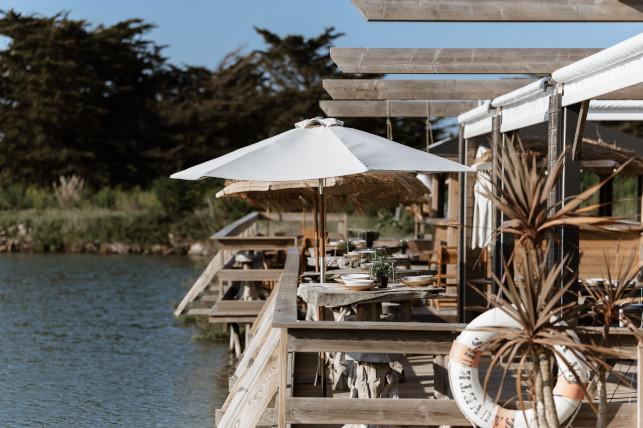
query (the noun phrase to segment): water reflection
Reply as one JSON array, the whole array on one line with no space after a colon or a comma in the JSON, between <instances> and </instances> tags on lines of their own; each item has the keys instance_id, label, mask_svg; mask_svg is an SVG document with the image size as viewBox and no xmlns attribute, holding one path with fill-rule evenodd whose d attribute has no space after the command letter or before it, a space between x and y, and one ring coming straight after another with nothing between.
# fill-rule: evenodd
<instances>
[{"instance_id":1,"label":"water reflection","mask_svg":"<svg viewBox=\"0 0 643 428\"><path fill-rule=\"evenodd\" d=\"M193 340L193 330L176 325L171 314L172 307L184 293L183 285L198 275L198 268L189 259L136 256L40 255L5 255L0 257L0 427L60 426L69 427L133 426L148 427L210 427L214 425L214 410L225 400L229 371L229 358L225 345Z\"/></svg>"}]
</instances>

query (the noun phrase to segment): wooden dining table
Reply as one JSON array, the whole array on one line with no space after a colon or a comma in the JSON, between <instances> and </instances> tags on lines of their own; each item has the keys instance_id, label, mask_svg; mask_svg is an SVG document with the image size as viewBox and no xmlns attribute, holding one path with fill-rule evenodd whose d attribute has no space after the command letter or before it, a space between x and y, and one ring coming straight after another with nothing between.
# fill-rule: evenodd
<instances>
[{"instance_id":1,"label":"wooden dining table","mask_svg":"<svg viewBox=\"0 0 643 428\"><path fill-rule=\"evenodd\" d=\"M413 300L418 300L440 298L445 296L443 289L432 286L420 287L410 287L396 282L385 288L374 288L362 291L354 291L336 283L301 283L296 294L316 311L318 320L325 320L324 307L333 311L333 319L338 322L342 322L348 313L355 312L356 321L381 321L383 302L399 303L398 321L410 321ZM344 361L356 362L346 374L351 398L398 398L398 385L400 374L393 366L403 359L405 355L392 353L343 353L330 356L331 366L331 374L335 379L343 374L334 371L339 367L347 367Z\"/></svg>"},{"instance_id":2,"label":"wooden dining table","mask_svg":"<svg viewBox=\"0 0 643 428\"><path fill-rule=\"evenodd\" d=\"M400 269L396 268L395 274L398 278L409 275L409 276L416 275L433 275L438 272L434 269L423 268L419 269L415 268L405 269ZM367 273L370 271L366 268L356 267L358 268L347 268L330 270L325 273L329 277L340 276L340 275L360 273ZM303 277L314 278L318 278L321 272L315 271L307 271L303 273Z\"/></svg>"}]
</instances>

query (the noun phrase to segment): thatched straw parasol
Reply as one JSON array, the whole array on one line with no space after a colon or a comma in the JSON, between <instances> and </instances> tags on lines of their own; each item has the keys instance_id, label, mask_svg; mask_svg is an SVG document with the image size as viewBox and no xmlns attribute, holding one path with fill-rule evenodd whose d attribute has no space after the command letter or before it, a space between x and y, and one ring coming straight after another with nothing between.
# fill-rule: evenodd
<instances>
[{"instance_id":1,"label":"thatched straw parasol","mask_svg":"<svg viewBox=\"0 0 643 428\"><path fill-rule=\"evenodd\" d=\"M412 174L399 172L397 173L366 173L337 177L325 178L323 184L325 192L323 205L320 200L319 187L319 180L272 181L226 181L226 187L217 193L216 197L231 197L244 200L255 206L266 209L280 211L295 211L312 209L315 233L315 252L320 251L317 247L320 239L320 232L317 220L320 207L323 211L344 210L349 203L358 210L367 207L389 208L399 205L425 202L429 189ZM315 257L318 269L318 257Z\"/></svg>"},{"instance_id":2,"label":"thatched straw parasol","mask_svg":"<svg viewBox=\"0 0 643 428\"><path fill-rule=\"evenodd\" d=\"M403 204L420 203L425 201L425 196L430 190L413 175L408 173L367 173L355 175L329 178L325 179L326 210L342 210L350 203L356 208L373 207L388 208ZM302 180L278 182L251 181L226 181L226 187L217 193L216 197L228 197L239 198L259 207L278 211L299 210L314 207L319 194L319 180Z\"/></svg>"}]
</instances>

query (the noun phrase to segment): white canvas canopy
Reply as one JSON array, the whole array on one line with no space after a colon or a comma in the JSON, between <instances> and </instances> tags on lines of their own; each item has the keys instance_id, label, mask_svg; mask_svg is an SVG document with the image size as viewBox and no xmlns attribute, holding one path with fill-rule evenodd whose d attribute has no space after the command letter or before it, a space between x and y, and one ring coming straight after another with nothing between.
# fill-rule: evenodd
<instances>
[{"instance_id":1,"label":"white canvas canopy","mask_svg":"<svg viewBox=\"0 0 643 428\"><path fill-rule=\"evenodd\" d=\"M174 174L171 178L194 180L206 177L215 177L242 180L273 181L285 181L327 178L369 172L467 172L472 171L467 167L457 163L389 140L357 129L343 127L341 121L334 119L310 119L296 124L296 128Z\"/></svg>"},{"instance_id":2,"label":"white canvas canopy","mask_svg":"<svg viewBox=\"0 0 643 428\"><path fill-rule=\"evenodd\" d=\"M551 76L538 80L492 100L490 105L495 111L489 108L485 111L479 107L466 112L458 116L458 121L464 128L464 138L470 138L491 132L491 118L493 114L501 115L501 132L507 132L547 121L549 112L549 99L556 89L562 93L562 102L564 106L591 99L587 116L587 121L643 121L643 104L638 100L598 100L592 99L643 82L643 33L633 37L588 57L553 72Z\"/></svg>"}]
</instances>

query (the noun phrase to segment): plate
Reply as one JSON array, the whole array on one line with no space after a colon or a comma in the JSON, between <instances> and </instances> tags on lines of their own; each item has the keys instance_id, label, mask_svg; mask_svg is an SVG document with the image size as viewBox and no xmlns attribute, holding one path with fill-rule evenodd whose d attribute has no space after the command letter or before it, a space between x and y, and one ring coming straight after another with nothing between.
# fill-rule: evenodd
<instances>
[{"instance_id":1,"label":"plate","mask_svg":"<svg viewBox=\"0 0 643 428\"><path fill-rule=\"evenodd\" d=\"M357 291L368 290L374 286L374 281L371 279L344 279L343 286L351 290Z\"/></svg>"},{"instance_id":2,"label":"plate","mask_svg":"<svg viewBox=\"0 0 643 428\"><path fill-rule=\"evenodd\" d=\"M353 274L346 274L340 275L340 277L343 281L352 280L370 280L371 276L367 273L355 273Z\"/></svg>"},{"instance_id":3,"label":"plate","mask_svg":"<svg viewBox=\"0 0 643 428\"><path fill-rule=\"evenodd\" d=\"M434 282L434 275L420 275L418 276L409 276L401 278L401 282L410 287L421 287L426 286Z\"/></svg>"},{"instance_id":4,"label":"plate","mask_svg":"<svg viewBox=\"0 0 643 428\"><path fill-rule=\"evenodd\" d=\"M374 282L369 283L371 284L363 285L352 285L342 284L342 287L349 290L354 291L365 291L373 288L374 286Z\"/></svg>"}]
</instances>

